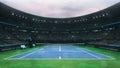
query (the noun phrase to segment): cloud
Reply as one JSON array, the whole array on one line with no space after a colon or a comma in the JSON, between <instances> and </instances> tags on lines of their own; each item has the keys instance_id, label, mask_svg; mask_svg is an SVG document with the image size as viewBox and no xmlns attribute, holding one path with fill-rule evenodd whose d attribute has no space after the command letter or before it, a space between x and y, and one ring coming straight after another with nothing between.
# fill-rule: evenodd
<instances>
[{"instance_id":1,"label":"cloud","mask_svg":"<svg viewBox=\"0 0 120 68\"><path fill-rule=\"evenodd\" d=\"M108 7L118 2L120 2L119 0L0 0L0 2L2 2L12 7L28 13L29 13L40 16L51 17L71 17L80 16L92 13Z\"/></svg>"}]
</instances>

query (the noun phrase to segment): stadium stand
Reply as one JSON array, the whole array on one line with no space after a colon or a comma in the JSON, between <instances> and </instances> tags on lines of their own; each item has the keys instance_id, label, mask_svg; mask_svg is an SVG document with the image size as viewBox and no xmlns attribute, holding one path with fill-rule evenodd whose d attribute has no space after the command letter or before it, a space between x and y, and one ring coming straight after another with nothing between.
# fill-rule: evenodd
<instances>
[{"instance_id":1,"label":"stadium stand","mask_svg":"<svg viewBox=\"0 0 120 68\"><path fill-rule=\"evenodd\" d=\"M18 10L8 6L2 3L0 3L0 43L0 49L1 51L7 50L13 49L20 48L20 45L25 45L28 47L33 47L33 44L38 43L84 43L90 46L113 50L120 51L120 12L120 3L118 3L112 6L100 11L87 15L78 17L68 18L50 18L32 15Z\"/></svg>"}]
</instances>

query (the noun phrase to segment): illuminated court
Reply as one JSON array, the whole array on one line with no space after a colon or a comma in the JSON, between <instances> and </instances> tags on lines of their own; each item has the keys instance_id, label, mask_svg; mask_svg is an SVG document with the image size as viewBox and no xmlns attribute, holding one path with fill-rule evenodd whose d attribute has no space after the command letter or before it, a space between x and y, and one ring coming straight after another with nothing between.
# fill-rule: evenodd
<instances>
[{"instance_id":1,"label":"illuminated court","mask_svg":"<svg viewBox=\"0 0 120 68\"><path fill-rule=\"evenodd\" d=\"M84 60L82 59L86 60L84 59L91 60L89 59L93 60L91 59L98 60L109 60L114 58L111 58L111 57L96 53L85 49L81 48L77 46L73 46L72 44L51 44L44 46L41 48L39 48L33 51L34 50L26 52L21 54L10 57L7 59L79 59Z\"/></svg>"}]
</instances>

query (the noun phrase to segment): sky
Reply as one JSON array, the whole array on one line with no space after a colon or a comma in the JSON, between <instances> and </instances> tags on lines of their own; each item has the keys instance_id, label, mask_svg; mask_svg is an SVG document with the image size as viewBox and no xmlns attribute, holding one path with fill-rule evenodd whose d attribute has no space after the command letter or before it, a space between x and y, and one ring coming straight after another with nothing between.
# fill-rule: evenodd
<instances>
[{"instance_id":1,"label":"sky","mask_svg":"<svg viewBox=\"0 0 120 68\"><path fill-rule=\"evenodd\" d=\"M4 3L12 7L21 11L29 13L34 15L46 17L59 18L65 18L72 17L81 16L96 12L104 9L117 3L120 2L120 0L0 0L0 2Z\"/></svg>"}]
</instances>

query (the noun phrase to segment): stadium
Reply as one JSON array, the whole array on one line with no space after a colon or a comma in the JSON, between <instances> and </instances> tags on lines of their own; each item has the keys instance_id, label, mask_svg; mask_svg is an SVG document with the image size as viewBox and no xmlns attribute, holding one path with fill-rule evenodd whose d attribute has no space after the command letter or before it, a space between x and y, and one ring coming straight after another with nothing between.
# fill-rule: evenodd
<instances>
[{"instance_id":1,"label":"stadium","mask_svg":"<svg viewBox=\"0 0 120 68\"><path fill-rule=\"evenodd\" d=\"M86 15L76 17L66 18L54 18L39 16L27 13L16 9L5 4L1 2L0 3L0 68L119 68L120 66L119 64L120 60L120 2L100 11L96 12Z\"/></svg>"}]
</instances>

